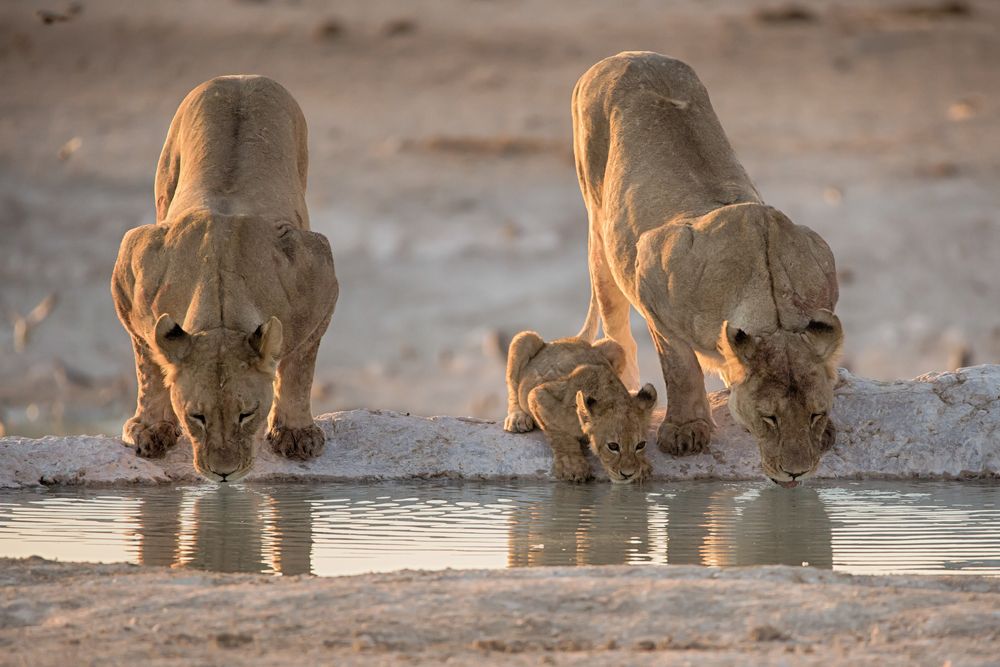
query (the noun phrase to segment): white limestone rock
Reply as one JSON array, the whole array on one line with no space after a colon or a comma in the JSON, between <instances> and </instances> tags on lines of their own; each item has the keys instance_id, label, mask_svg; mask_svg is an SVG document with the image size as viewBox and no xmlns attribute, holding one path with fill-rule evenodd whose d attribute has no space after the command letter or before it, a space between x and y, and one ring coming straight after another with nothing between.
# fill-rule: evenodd
<instances>
[{"instance_id":1,"label":"white limestone rock","mask_svg":"<svg viewBox=\"0 0 1000 667\"><path fill-rule=\"evenodd\" d=\"M816 476L830 478L945 478L997 476L1000 472L1000 366L980 366L949 373L928 374L911 381L877 382L842 372L832 415L840 429L834 449L825 456ZM498 423L455 417L417 417L386 411L355 410L320 416L318 422L328 437L323 455L311 462L292 462L262 450L248 481L281 480L350 480L449 477L466 479L549 478L551 454L540 433L517 435L504 432ZM0 488L16 488L49 484L148 484L199 479L192 468L190 445L183 441L162 460L153 461L139 458L117 438L102 436L72 436L31 439L14 437L0 438ZM726 405L725 391L710 395L717 428L709 453L677 459L648 448L656 479L753 479L761 477L758 452L750 436L734 423ZM653 443L658 414L649 439Z\"/></svg>"}]
</instances>

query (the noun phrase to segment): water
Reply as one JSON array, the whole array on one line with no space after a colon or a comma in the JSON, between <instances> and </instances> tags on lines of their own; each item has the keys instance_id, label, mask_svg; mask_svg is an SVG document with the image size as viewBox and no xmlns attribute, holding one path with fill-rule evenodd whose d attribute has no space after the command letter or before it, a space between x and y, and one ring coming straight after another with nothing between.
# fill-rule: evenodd
<instances>
[{"instance_id":1,"label":"water","mask_svg":"<svg viewBox=\"0 0 1000 667\"><path fill-rule=\"evenodd\" d=\"M230 572L337 575L410 568L495 568L559 565L672 563L723 566L766 564L806 565L857 573L1000 574L1000 485L985 483L816 482L790 491L764 483L695 482L624 487L605 484L572 485L559 483L490 484L421 482L368 484L188 486L106 490L57 489L0 493L0 556L40 556L65 560L129 562Z\"/></svg>"}]
</instances>

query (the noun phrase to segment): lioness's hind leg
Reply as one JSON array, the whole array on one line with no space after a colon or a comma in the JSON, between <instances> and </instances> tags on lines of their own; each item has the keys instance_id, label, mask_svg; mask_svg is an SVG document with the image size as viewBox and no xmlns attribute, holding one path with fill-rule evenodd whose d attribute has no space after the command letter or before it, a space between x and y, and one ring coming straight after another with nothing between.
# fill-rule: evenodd
<instances>
[{"instance_id":1,"label":"lioness's hind leg","mask_svg":"<svg viewBox=\"0 0 1000 667\"><path fill-rule=\"evenodd\" d=\"M180 434L178 423L170 402L169 392L164 383L163 374L159 366L153 359L145 342L133 336L132 341L135 358L138 388L136 413L123 425L122 440L126 443L134 446L139 455L148 458L159 458L175 445Z\"/></svg>"},{"instance_id":2,"label":"lioness's hind leg","mask_svg":"<svg viewBox=\"0 0 1000 667\"><path fill-rule=\"evenodd\" d=\"M316 336L315 340L305 343L300 349L281 359L277 371L274 400L270 417L270 427L266 438L273 451L291 459L306 460L321 454L325 444L325 434L314 422L311 413L311 392L315 363L321 336ZM325 323L318 331L326 331Z\"/></svg>"},{"instance_id":3,"label":"lioness's hind leg","mask_svg":"<svg viewBox=\"0 0 1000 667\"><path fill-rule=\"evenodd\" d=\"M710 410L704 384L704 375L693 349L681 341L669 342L657 332L653 326L648 327L659 356L667 390L667 408L666 417L659 427L657 437L658 446L663 452L677 456L699 453L707 449L711 438L712 424Z\"/></svg>"},{"instance_id":4,"label":"lioness's hind leg","mask_svg":"<svg viewBox=\"0 0 1000 667\"><path fill-rule=\"evenodd\" d=\"M504 430L517 433L532 431L535 427L535 423L525 406L521 406L519 397L521 377L525 366L546 346L544 341L536 332L526 331L518 334L512 339L508 353L506 379L508 398L508 406L507 415L504 422Z\"/></svg>"},{"instance_id":5,"label":"lioness's hind leg","mask_svg":"<svg viewBox=\"0 0 1000 667\"><path fill-rule=\"evenodd\" d=\"M631 304L615 282L607 265L603 247L596 235L592 233L589 244L589 263L592 285L599 307L605 335L620 345L624 353L624 368L619 374L623 382L631 392L639 388L639 376L637 358L637 346L631 331L630 314Z\"/></svg>"}]
</instances>

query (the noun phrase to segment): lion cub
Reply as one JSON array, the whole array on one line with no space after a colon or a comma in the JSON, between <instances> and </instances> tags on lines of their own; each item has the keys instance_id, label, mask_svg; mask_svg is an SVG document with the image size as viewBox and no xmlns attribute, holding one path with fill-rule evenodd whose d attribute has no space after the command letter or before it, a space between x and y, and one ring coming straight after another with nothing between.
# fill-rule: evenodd
<instances>
[{"instance_id":1,"label":"lion cub","mask_svg":"<svg viewBox=\"0 0 1000 667\"><path fill-rule=\"evenodd\" d=\"M528 331L516 335L510 344L507 367L508 413L503 428L510 432L527 432L539 426L549 439L554 453L553 473L558 479L581 482L593 477L590 466L580 447L588 443L614 483L629 483L647 478L652 468L645 458L645 435L657 395L654 387L648 383L632 396L619 377L627 361L622 346L609 339L600 340L592 345L579 338L566 338L547 343L536 333Z\"/></svg>"}]
</instances>

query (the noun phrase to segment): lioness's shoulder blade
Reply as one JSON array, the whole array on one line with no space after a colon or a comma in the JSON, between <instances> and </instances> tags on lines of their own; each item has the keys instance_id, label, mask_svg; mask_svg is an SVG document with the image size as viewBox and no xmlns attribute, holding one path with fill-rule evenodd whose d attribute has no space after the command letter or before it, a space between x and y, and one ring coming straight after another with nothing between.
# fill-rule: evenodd
<instances>
[{"instance_id":1,"label":"lioness's shoulder blade","mask_svg":"<svg viewBox=\"0 0 1000 667\"><path fill-rule=\"evenodd\" d=\"M132 311L137 268L141 266L148 269L152 269L163 243L166 227L159 224L151 224L130 229L123 237L111 279L111 289L116 308L123 320L129 318Z\"/></svg>"}]
</instances>

